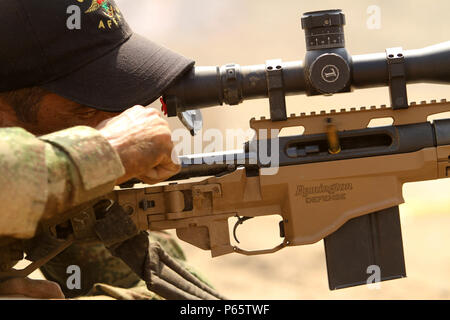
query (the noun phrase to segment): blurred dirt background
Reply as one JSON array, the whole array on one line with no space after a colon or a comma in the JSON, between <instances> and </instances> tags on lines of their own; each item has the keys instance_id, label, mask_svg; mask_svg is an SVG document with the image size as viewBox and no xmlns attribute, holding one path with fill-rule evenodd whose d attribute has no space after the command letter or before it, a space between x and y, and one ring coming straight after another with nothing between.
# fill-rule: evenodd
<instances>
[{"instance_id":1,"label":"blurred dirt background","mask_svg":"<svg viewBox=\"0 0 450 320\"><path fill-rule=\"evenodd\" d=\"M196 61L197 65L220 65L232 62L243 65L262 64L268 59L280 58L284 61L302 60L305 53L304 35L299 23L303 11L343 8L347 21L345 29L347 48L351 54L384 52L385 48L399 46L405 49L415 49L449 40L450 21L447 14L450 9L450 2L446 0L398 0L394 1L370 0L350 1L255 0L116 0L134 30ZM447 197L450 181L441 180L404 185L405 204L400 207L407 272L408 278L383 282L380 289L370 289L365 286L329 292L328 287L324 253L322 241L313 245L285 249L278 253L264 256L248 257L233 254L212 259L210 253L182 243L191 264L201 271L224 295L234 299L450 299L450 254L449 249L450 201ZM360 90L331 97L314 97L298 96L287 98L288 114L342 108L389 104L388 88ZM250 117L268 116L268 103L265 99L246 102L236 107L216 107L203 112L205 129L247 128ZM243 227L238 233L248 248L265 248L279 241L277 219L266 218L262 222ZM408 86L409 101L450 98L448 86L419 84ZM379 6L381 17L379 29L370 29L367 24L372 15L371 6ZM177 119L170 119L172 129L182 127Z\"/></svg>"}]
</instances>

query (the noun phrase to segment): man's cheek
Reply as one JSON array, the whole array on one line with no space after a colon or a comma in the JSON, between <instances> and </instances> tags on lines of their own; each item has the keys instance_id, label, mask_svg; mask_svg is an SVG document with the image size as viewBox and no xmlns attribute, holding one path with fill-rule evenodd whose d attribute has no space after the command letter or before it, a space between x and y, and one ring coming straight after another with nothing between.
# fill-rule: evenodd
<instances>
[{"instance_id":1,"label":"man's cheek","mask_svg":"<svg viewBox=\"0 0 450 320\"><path fill-rule=\"evenodd\" d=\"M80 119L74 116L61 117L54 117L50 116L42 119L38 122L36 130L41 132L41 133L45 134L61 130L80 125L88 125L85 120Z\"/></svg>"}]
</instances>

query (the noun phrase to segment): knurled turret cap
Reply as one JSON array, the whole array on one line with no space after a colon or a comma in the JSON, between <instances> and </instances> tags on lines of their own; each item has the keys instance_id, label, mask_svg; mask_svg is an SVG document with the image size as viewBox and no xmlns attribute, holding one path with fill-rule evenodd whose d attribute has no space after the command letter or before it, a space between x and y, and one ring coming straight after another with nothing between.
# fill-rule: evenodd
<instances>
[{"instance_id":1,"label":"knurled turret cap","mask_svg":"<svg viewBox=\"0 0 450 320\"><path fill-rule=\"evenodd\" d=\"M320 27L341 26L345 26L345 16L339 8L334 10L327 10L308 12L304 13L301 20L302 29L311 29Z\"/></svg>"}]
</instances>

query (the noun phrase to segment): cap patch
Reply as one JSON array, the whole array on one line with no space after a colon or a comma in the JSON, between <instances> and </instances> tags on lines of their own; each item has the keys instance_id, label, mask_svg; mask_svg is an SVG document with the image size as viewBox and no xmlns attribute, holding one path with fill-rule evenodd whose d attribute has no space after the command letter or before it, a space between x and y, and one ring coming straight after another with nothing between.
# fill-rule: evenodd
<instances>
[{"instance_id":1,"label":"cap patch","mask_svg":"<svg viewBox=\"0 0 450 320\"><path fill-rule=\"evenodd\" d=\"M118 7L109 0L92 0L90 7L84 12L88 14L99 12L108 19L99 19L98 29L112 29L113 26L119 27L119 23L121 22L122 18L121 13Z\"/></svg>"}]
</instances>

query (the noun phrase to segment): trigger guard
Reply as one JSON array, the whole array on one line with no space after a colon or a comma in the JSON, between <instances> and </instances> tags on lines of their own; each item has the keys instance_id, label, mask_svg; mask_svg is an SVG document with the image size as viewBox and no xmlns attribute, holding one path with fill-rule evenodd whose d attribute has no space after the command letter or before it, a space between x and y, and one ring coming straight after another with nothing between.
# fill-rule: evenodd
<instances>
[{"instance_id":1,"label":"trigger guard","mask_svg":"<svg viewBox=\"0 0 450 320\"><path fill-rule=\"evenodd\" d=\"M276 252L289 245L291 243L287 240L284 240L282 243L275 247L270 249L256 250L254 250L250 251L242 249L236 246L233 247L234 252L245 255L249 256L253 255L268 254Z\"/></svg>"}]
</instances>

